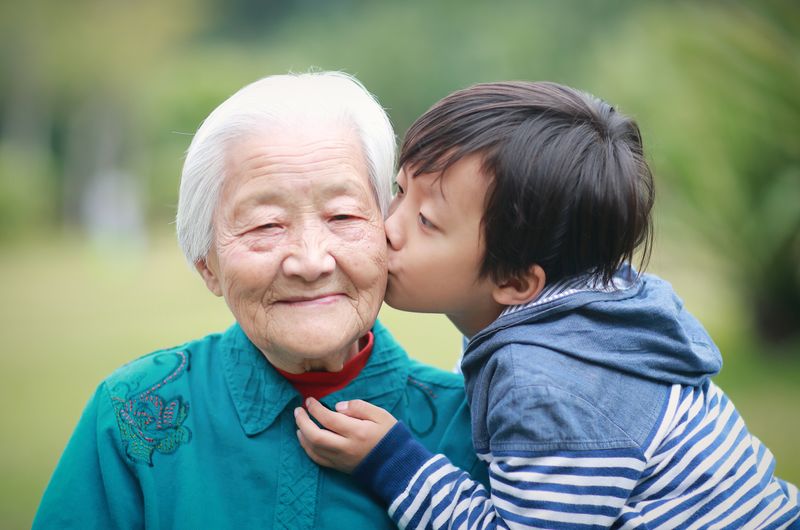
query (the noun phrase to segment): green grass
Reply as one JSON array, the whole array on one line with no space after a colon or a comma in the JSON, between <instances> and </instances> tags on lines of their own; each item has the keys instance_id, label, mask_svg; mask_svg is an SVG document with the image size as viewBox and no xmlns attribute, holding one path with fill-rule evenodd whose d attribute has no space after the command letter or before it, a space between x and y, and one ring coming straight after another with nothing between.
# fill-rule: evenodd
<instances>
[{"instance_id":1,"label":"green grass","mask_svg":"<svg viewBox=\"0 0 800 530\"><path fill-rule=\"evenodd\" d=\"M86 401L100 380L121 364L150 351L226 328L233 321L223 301L209 294L195 272L184 263L171 236L161 235L151 240L145 253L130 249L93 247L78 239L41 240L5 249L0 256L3 300L0 306L0 331L4 340L0 357L0 418L4 433L0 458L0 528L29 528L39 498ZM778 474L800 484L800 459L794 449L800 441L800 424L797 410L800 405L800 363L790 358L764 359L748 351L747 344L737 344L735 358L726 357L726 370L720 381L743 414L753 432L765 441L778 458ZM413 356L449 370L457 360L460 344L459 335L443 317L402 313L384 307L380 317ZM704 288L689 294L687 305L713 322L738 319L727 298L716 295L710 303L705 291L714 287L703 282Z\"/></svg>"}]
</instances>

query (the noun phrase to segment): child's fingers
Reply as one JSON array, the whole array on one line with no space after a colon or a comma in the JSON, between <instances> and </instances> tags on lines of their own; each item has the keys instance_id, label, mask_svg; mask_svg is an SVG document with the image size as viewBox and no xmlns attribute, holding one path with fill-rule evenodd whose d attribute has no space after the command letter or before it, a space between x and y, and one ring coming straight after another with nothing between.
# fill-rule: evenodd
<instances>
[{"instance_id":1,"label":"child's fingers","mask_svg":"<svg viewBox=\"0 0 800 530\"><path fill-rule=\"evenodd\" d=\"M329 459L318 453L315 446L309 443L306 437L305 437L299 428L296 432L299 443L311 460L319 465L330 467L331 463Z\"/></svg>"},{"instance_id":2,"label":"child's fingers","mask_svg":"<svg viewBox=\"0 0 800 530\"><path fill-rule=\"evenodd\" d=\"M350 417L359 419L372 421L376 423L385 423L394 420L393 416L385 410L381 408L362 400L351 400L336 403L336 410L341 413Z\"/></svg>"},{"instance_id":3,"label":"child's fingers","mask_svg":"<svg viewBox=\"0 0 800 530\"><path fill-rule=\"evenodd\" d=\"M299 407L294 410L297 427L308 445L312 445L315 450L338 449L345 440L337 434L328 430L320 429L311 419L306 411ZM306 449L306 444L302 446Z\"/></svg>"},{"instance_id":4,"label":"child's fingers","mask_svg":"<svg viewBox=\"0 0 800 530\"><path fill-rule=\"evenodd\" d=\"M306 406L309 414L328 430L345 436L351 433L355 427L354 422L355 420L345 415L330 410L313 397L306 400Z\"/></svg>"}]
</instances>

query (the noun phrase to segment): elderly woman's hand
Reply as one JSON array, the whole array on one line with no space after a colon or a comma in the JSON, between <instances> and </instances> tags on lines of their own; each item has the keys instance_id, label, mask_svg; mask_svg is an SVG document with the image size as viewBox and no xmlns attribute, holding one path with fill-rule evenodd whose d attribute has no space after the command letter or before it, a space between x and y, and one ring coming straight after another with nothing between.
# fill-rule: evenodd
<instances>
[{"instance_id":1,"label":"elderly woman's hand","mask_svg":"<svg viewBox=\"0 0 800 530\"><path fill-rule=\"evenodd\" d=\"M306 403L307 412L298 406L294 412L298 428L297 435L301 445L312 460L320 465L351 473L395 424L397 420L388 412L381 408L361 400L344 401L336 404L337 412L331 411L314 398L307 398ZM325 429L321 429L311 420L310 413Z\"/></svg>"}]
</instances>

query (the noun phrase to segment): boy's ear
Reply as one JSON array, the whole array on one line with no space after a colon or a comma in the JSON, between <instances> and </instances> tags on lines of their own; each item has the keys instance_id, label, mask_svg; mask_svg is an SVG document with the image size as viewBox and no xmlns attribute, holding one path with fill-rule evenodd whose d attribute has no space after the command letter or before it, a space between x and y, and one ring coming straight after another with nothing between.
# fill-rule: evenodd
<instances>
[{"instance_id":1,"label":"boy's ear","mask_svg":"<svg viewBox=\"0 0 800 530\"><path fill-rule=\"evenodd\" d=\"M496 284L493 290L493 297L496 302L505 306L519 305L528 302L537 296L545 286L546 276L543 268L538 265L532 265L527 271L520 275L508 279Z\"/></svg>"},{"instance_id":2,"label":"boy's ear","mask_svg":"<svg viewBox=\"0 0 800 530\"><path fill-rule=\"evenodd\" d=\"M195 261L195 268L200 274L209 290L216 296L222 296L222 292L218 276L214 269L217 269L215 261L210 254L206 258Z\"/></svg>"}]
</instances>

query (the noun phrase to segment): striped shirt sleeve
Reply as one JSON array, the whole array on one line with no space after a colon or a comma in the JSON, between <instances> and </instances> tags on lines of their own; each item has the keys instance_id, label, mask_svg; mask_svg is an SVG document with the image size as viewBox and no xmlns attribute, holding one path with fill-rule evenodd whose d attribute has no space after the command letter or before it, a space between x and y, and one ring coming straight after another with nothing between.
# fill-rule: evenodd
<instances>
[{"instance_id":1,"label":"striped shirt sleeve","mask_svg":"<svg viewBox=\"0 0 800 530\"><path fill-rule=\"evenodd\" d=\"M785 528L800 516L797 488L773 476L775 460L767 448L750 433L730 400L714 383L708 381L700 387L683 387L675 384L671 389L666 411L656 434L644 452L647 464L617 523L619 528L685 528L689 529L720 528L776 529Z\"/></svg>"},{"instance_id":2,"label":"striped shirt sleeve","mask_svg":"<svg viewBox=\"0 0 800 530\"><path fill-rule=\"evenodd\" d=\"M651 528L738 528L767 529L800 528L798 489L774 476L775 460L763 443L750 433L728 397L710 381L698 387L671 386L663 414L644 447L583 451L563 449L548 451L497 451L477 455L489 464L489 490L439 455L433 455L417 442L402 424L398 424L357 470L370 489L377 492L389 506L389 514L400 528L566 528L571 529L604 528L646 529Z\"/></svg>"},{"instance_id":3,"label":"striped shirt sleeve","mask_svg":"<svg viewBox=\"0 0 800 530\"><path fill-rule=\"evenodd\" d=\"M634 450L620 449L585 452L517 452L498 455L478 455L490 461L489 471L491 491L471 479L468 474L453 465L443 455L433 455L413 439L405 427L398 424L389 435L391 443L377 447L356 471L356 475L388 503L390 516L400 528L454 528L465 529L504 528L517 529L540 528L577 529L610 527L618 517L644 466L644 460ZM394 457L403 460L408 465L400 466L391 464Z\"/></svg>"},{"instance_id":4,"label":"striped shirt sleeve","mask_svg":"<svg viewBox=\"0 0 800 530\"><path fill-rule=\"evenodd\" d=\"M767 448L748 431L732 403L717 386L709 381L698 387L672 386L661 418L644 447L625 449L533 451L503 451L477 455L489 464L490 489L471 479L469 475L451 464L444 456L430 454L399 422L357 469L357 475L388 504L389 514L400 528L511 529L541 528L552 529L622 528L627 529L672 528L701 529L705 528L800 529L799 489L774 476L775 460Z\"/></svg>"}]
</instances>

